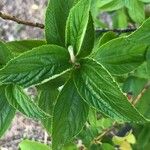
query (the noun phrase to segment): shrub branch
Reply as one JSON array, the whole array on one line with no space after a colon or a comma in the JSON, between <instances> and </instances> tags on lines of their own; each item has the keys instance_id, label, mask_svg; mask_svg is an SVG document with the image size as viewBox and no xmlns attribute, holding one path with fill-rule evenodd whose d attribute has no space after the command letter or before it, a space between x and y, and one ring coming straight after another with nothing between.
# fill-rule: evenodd
<instances>
[{"instance_id":1,"label":"shrub branch","mask_svg":"<svg viewBox=\"0 0 150 150\"><path fill-rule=\"evenodd\" d=\"M12 15L10 15L0 11L0 18L4 19L5 20L10 20L15 22L19 24L22 24L28 26L36 27L42 29L44 29L45 25L44 27L44 24L40 23L35 23L30 21L24 20ZM136 28L128 28L126 29L96 29L96 32L99 33L104 33L110 31L115 32L120 34L121 33L125 33L132 32L136 30Z\"/></svg>"},{"instance_id":2,"label":"shrub branch","mask_svg":"<svg viewBox=\"0 0 150 150\"><path fill-rule=\"evenodd\" d=\"M31 22L29 21L24 20L20 19L15 16L9 15L0 11L0 18L4 19L5 20L9 20L19 23L17 24L21 24L25 25L39 28L44 29L44 24Z\"/></svg>"},{"instance_id":3,"label":"shrub branch","mask_svg":"<svg viewBox=\"0 0 150 150\"><path fill-rule=\"evenodd\" d=\"M134 105L136 105L138 103L145 93L150 87L150 81L148 81L144 87L135 99L132 103Z\"/></svg>"},{"instance_id":4,"label":"shrub branch","mask_svg":"<svg viewBox=\"0 0 150 150\"><path fill-rule=\"evenodd\" d=\"M96 29L96 32L99 33L103 33L111 31L114 32L121 34L121 33L125 33L132 32L136 30L136 28L128 28L126 29Z\"/></svg>"}]
</instances>

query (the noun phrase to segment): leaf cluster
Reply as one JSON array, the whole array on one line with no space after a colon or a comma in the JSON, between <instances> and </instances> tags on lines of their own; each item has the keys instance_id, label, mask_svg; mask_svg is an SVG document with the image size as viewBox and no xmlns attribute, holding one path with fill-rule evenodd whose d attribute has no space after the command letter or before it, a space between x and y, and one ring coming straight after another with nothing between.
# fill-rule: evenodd
<instances>
[{"instance_id":1,"label":"leaf cluster","mask_svg":"<svg viewBox=\"0 0 150 150\"><path fill-rule=\"evenodd\" d=\"M112 145L105 140L103 144L97 143L102 139L98 136L105 130L113 126L114 121L121 125L128 121L134 125L138 123L142 124L149 123L150 120L148 100L149 96L149 89L135 106L131 103L136 101L139 94L143 89L149 80L150 76L150 47L150 18L144 21L143 12L143 2L150 2L142 0L127 1L119 0L101 0L98 5L101 10L112 11L116 10L120 12L126 7L131 18L135 21L143 24L132 34L119 36L111 32L105 34L98 40L95 34L95 27L93 13L93 0L50 0L46 11L45 30L46 40L30 40L7 42L0 42L0 104L0 136L2 136L10 124L14 116L16 111L18 111L31 118L40 120L42 124L50 135L52 135L52 149L57 150L68 149L76 149L74 144L69 144L74 139L78 139L82 138L83 144L90 149L115 149ZM29 146L37 149L37 147L41 150L48 150L50 148L41 144L29 141L24 141L19 145L22 150L30 149ZM24 89L32 86L37 87L38 95L33 101L24 91ZM133 101L129 101L129 95L130 93ZM142 12L135 13L139 8ZM130 147L130 143L124 143L127 145ZM94 141L95 136L99 137ZM86 134L89 137L85 138Z\"/></svg>"}]
</instances>

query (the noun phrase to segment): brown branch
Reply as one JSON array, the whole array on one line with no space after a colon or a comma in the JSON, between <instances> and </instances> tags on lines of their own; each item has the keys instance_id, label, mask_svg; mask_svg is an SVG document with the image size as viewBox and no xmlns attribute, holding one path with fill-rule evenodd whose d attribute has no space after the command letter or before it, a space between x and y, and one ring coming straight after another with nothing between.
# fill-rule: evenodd
<instances>
[{"instance_id":1,"label":"brown branch","mask_svg":"<svg viewBox=\"0 0 150 150\"><path fill-rule=\"evenodd\" d=\"M5 20L10 20L16 22L16 23L25 25L35 27L42 29L44 29L44 24L31 22L32 21L21 20L23 19L18 18L15 16L10 15L2 12L0 10L0 18L4 19ZM110 31L115 32L121 34L119 33L123 33L132 32L136 30L136 28L133 29L131 28L127 29L96 29L96 32L99 33L104 33Z\"/></svg>"},{"instance_id":2,"label":"brown branch","mask_svg":"<svg viewBox=\"0 0 150 150\"><path fill-rule=\"evenodd\" d=\"M135 99L136 100L133 100L132 104L135 105L136 105L145 93L150 87L150 81L148 81L142 90Z\"/></svg>"},{"instance_id":3,"label":"brown branch","mask_svg":"<svg viewBox=\"0 0 150 150\"><path fill-rule=\"evenodd\" d=\"M112 132L112 131L117 124L115 121L112 126L113 127L108 128L104 130L103 131L102 133L95 138L94 139L93 143L96 143L94 144L99 143L100 143L100 142L104 136L105 136L111 132Z\"/></svg>"},{"instance_id":4,"label":"brown branch","mask_svg":"<svg viewBox=\"0 0 150 150\"><path fill-rule=\"evenodd\" d=\"M7 14L0 11L0 18L4 19L5 20L9 20L19 23L17 24L21 24L25 25L39 28L44 29L44 24L31 22L30 21L26 21L18 18L16 16L12 16Z\"/></svg>"}]
</instances>

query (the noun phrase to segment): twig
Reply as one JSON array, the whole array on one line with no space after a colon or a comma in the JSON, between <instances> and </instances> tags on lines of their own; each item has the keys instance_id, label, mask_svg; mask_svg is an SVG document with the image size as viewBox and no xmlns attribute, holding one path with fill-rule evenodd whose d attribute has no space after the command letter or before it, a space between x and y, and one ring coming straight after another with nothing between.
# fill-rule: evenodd
<instances>
[{"instance_id":1,"label":"twig","mask_svg":"<svg viewBox=\"0 0 150 150\"><path fill-rule=\"evenodd\" d=\"M5 20L9 20L19 23L17 24L21 24L25 25L39 28L44 29L44 24L31 22L30 21L26 21L18 18L16 16L12 16L7 14L0 11L0 18L4 19Z\"/></svg>"},{"instance_id":2,"label":"twig","mask_svg":"<svg viewBox=\"0 0 150 150\"><path fill-rule=\"evenodd\" d=\"M15 17L17 16L14 16L4 13L0 11L0 18L4 19L5 20L10 20L16 22L16 23L25 25L35 27L42 29L44 29L45 25L44 27L44 24L31 22L32 21L28 21ZM127 29L96 29L96 32L99 33L104 33L110 31L115 32L121 34L119 33L123 33L132 32L136 30L136 28L132 29L134 28L129 28Z\"/></svg>"},{"instance_id":3,"label":"twig","mask_svg":"<svg viewBox=\"0 0 150 150\"><path fill-rule=\"evenodd\" d=\"M99 33L103 33L111 31L114 32L121 34L121 33L125 33L132 32L136 30L136 28L128 28L126 29L96 29L96 32Z\"/></svg>"},{"instance_id":4,"label":"twig","mask_svg":"<svg viewBox=\"0 0 150 150\"><path fill-rule=\"evenodd\" d=\"M94 139L94 143L100 143L101 139L112 131L117 124L115 121L112 126L112 127L106 129L99 135L95 138Z\"/></svg>"},{"instance_id":5,"label":"twig","mask_svg":"<svg viewBox=\"0 0 150 150\"><path fill-rule=\"evenodd\" d=\"M135 105L138 103L141 98L150 87L150 81L148 81L142 90L135 99L136 100L133 100L132 104Z\"/></svg>"}]
</instances>

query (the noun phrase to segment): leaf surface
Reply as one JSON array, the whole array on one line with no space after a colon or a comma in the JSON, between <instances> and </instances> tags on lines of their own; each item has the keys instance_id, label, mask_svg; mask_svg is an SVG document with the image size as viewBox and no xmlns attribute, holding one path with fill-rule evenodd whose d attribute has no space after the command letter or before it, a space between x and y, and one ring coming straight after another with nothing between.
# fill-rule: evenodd
<instances>
[{"instance_id":1,"label":"leaf surface","mask_svg":"<svg viewBox=\"0 0 150 150\"><path fill-rule=\"evenodd\" d=\"M146 68L148 77L150 78L150 47L149 47L146 54Z\"/></svg>"},{"instance_id":2,"label":"leaf surface","mask_svg":"<svg viewBox=\"0 0 150 150\"><path fill-rule=\"evenodd\" d=\"M20 54L29 50L32 50L33 48L41 46L46 44L46 41L42 40L24 40L20 41L15 41L7 42L6 44L9 49L14 53L17 55L18 54Z\"/></svg>"},{"instance_id":3,"label":"leaf surface","mask_svg":"<svg viewBox=\"0 0 150 150\"><path fill-rule=\"evenodd\" d=\"M145 3L150 3L150 0L138 0L141 1Z\"/></svg>"},{"instance_id":4,"label":"leaf surface","mask_svg":"<svg viewBox=\"0 0 150 150\"><path fill-rule=\"evenodd\" d=\"M128 73L134 70L145 61L145 55L147 48L150 44L150 31L150 19L146 20L143 25L136 31L128 36L117 38L110 41L96 49L92 55L91 56L93 55L93 58L97 61L101 63L113 74L119 75L123 74Z\"/></svg>"},{"instance_id":5,"label":"leaf surface","mask_svg":"<svg viewBox=\"0 0 150 150\"><path fill-rule=\"evenodd\" d=\"M19 145L20 149L23 150L51 150L51 148L44 144L38 142L27 140L23 140Z\"/></svg>"},{"instance_id":6,"label":"leaf surface","mask_svg":"<svg viewBox=\"0 0 150 150\"><path fill-rule=\"evenodd\" d=\"M7 47L5 43L4 45L4 43L0 41L0 67L1 67L7 63L11 58L12 56L11 52Z\"/></svg>"},{"instance_id":7,"label":"leaf surface","mask_svg":"<svg viewBox=\"0 0 150 150\"><path fill-rule=\"evenodd\" d=\"M58 46L52 45L46 45L39 47L35 48L32 50L22 54L8 62L6 66L0 70L0 82L4 84L10 84L12 83L27 87L33 85L38 84L42 82L46 82L48 80L55 78L60 75L67 71L68 71L71 66L69 62L70 58L69 57L69 53L63 48Z\"/></svg>"},{"instance_id":8,"label":"leaf surface","mask_svg":"<svg viewBox=\"0 0 150 150\"><path fill-rule=\"evenodd\" d=\"M50 116L40 109L35 103L36 102L34 102L26 95L21 87L14 85L8 85L6 89L6 94L7 100L11 106L18 110L22 113L29 117L37 119L49 118Z\"/></svg>"},{"instance_id":9,"label":"leaf surface","mask_svg":"<svg viewBox=\"0 0 150 150\"><path fill-rule=\"evenodd\" d=\"M123 7L124 7L124 3L123 0L101 0L100 2L99 0L99 5L98 5L100 9L100 10L105 11L114 11L119 9Z\"/></svg>"},{"instance_id":10,"label":"leaf surface","mask_svg":"<svg viewBox=\"0 0 150 150\"><path fill-rule=\"evenodd\" d=\"M66 21L70 10L77 0L49 0L49 3L46 12L45 25L45 29L46 39L49 44L55 44L61 46L65 46L65 31Z\"/></svg>"},{"instance_id":11,"label":"leaf surface","mask_svg":"<svg viewBox=\"0 0 150 150\"><path fill-rule=\"evenodd\" d=\"M141 1L137 0L127 0L127 2L125 2L127 9L128 7L128 12L133 21L137 22L138 23L142 23L143 22L145 18L144 5Z\"/></svg>"},{"instance_id":12,"label":"leaf surface","mask_svg":"<svg viewBox=\"0 0 150 150\"><path fill-rule=\"evenodd\" d=\"M72 80L70 79L65 85L58 97L57 102L54 109L53 119L53 123L52 136L53 140L52 145L53 145L53 149L61 149L64 144L69 142L72 138L78 134L84 125L86 121L88 114L89 107L88 106L82 99L79 95L74 84Z\"/></svg>"},{"instance_id":13,"label":"leaf surface","mask_svg":"<svg viewBox=\"0 0 150 150\"><path fill-rule=\"evenodd\" d=\"M48 114L52 116L53 114L54 104L55 106L57 96L59 92L57 88L56 89L55 85L52 85L50 81L42 85L38 86L38 106L44 111ZM51 134L52 124L52 118L45 118L47 119L43 119L41 120L42 124L45 128L49 134Z\"/></svg>"},{"instance_id":14,"label":"leaf surface","mask_svg":"<svg viewBox=\"0 0 150 150\"><path fill-rule=\"evenodd\" d=\"M93 20L91 14L90 14L87 27L86 31L82 44L80 52L78 57L83 57L88 56L91 52L94 46L95 33Z\"/></svg>"},{"instance_id":15,"label":"leaf surface","mask_svg":"<svg viewBox=\"0 0 150 150\"><path fill-rule=\"evenodd\" d=\"M2 137L2 136L8 128L9 127L11 123L13 118L14 118L15 114L15 110L12 106L11 107L7 101L7 99L5 95L5 86L1 86L0 89L0 137Z\"/></svg>"},{"instance_id":16,"label":"leaf surface","mask_svg":"<svg viewBox=\"0 0 150 150\"><path fill-rule=\"evenodd\" d=\"M70 11L69 16L67 20L66 31L66 45L69 46L69 45L73 46L75 54L77 54L78 55L81 49L83 43L87 28L89 19L90 8L91 4L91 0L80 0Z\"/></svg>"},{"instance_id":17,"label":"leaf surface","mask_svg":"<svg viewBox=\"0 0 150 150\"><path fill-rule=\"evenodd\" d=\"M74 81L80 95L90 106L95 108L104 114L118 121L139 122L144 122L146 121L144 117L133 107L124 95L117 84L114 80L113 78L103 66L95 61L90 59L83 59L80 63L81 67L78 71L77 69L74 76Z\"/></svg>"}]
</instances>

